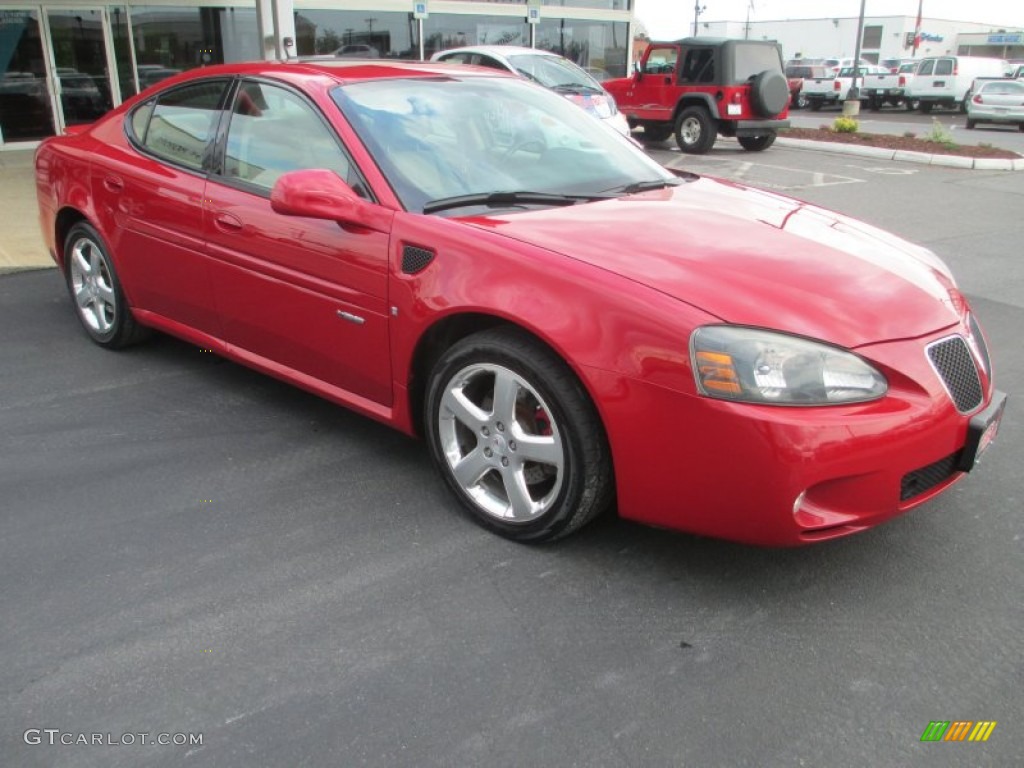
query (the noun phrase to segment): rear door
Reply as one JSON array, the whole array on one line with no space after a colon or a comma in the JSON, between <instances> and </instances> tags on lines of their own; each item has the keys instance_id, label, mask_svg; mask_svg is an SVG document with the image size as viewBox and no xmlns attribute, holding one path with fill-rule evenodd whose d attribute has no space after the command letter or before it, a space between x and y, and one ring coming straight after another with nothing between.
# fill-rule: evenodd
<instances>
[{"instance_id":1,"label":"rear door","mask_svg":"<svg viewBox=\"0 0 1024 768\"><path fill-rule=\"evenodd\" d=\"M91 185L99 212L113 218L114 226L109 228L116 238L111 244L124 285L131 287L130 300L133 306L211 335L217 335L218 325L206 261L203 218L207 165L229 80L222 78L190 83L158 94L133 110L125 124L130 146L102 142L97 144L98 162L93 163Z\"/></svg>"},{"instance_id":2,"label":"rear door","mask_svg":"<svg viewBox=\"0 0 1024 768\"><path fill-rule=\"evenodd\" d=\"M223 315L223 338L244 358L266 370L308 377L375 403L390 405L391 397L387 307L387 259L389 234L372 229L278 214L271 209L270 194L275 180L286 171L314 168L331 169L365 198L369 190L325 116L301 93L285 85L264 80L245 80L238 83L231 97L222 157L207 187L206 237L218 307Z\"/></svg>"}]
</instances>

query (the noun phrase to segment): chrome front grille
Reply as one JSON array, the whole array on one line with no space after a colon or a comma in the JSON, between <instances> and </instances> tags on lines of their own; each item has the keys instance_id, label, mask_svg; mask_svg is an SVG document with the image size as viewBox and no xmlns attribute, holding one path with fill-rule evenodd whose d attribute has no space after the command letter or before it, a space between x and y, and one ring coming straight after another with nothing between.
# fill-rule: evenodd
<instances>
[{"instance_id":1,"label":"chrome front grille","mask_svg":"<svg viewBox=\"0 0 1024 768\"><path fill-rule=\"evenodd\" d=\"M963 413L971 412L982 403L983 397L982 385L975 360L965 339L960 336L952 336L929 345L927 349L928 356L958 410Z\"/></svg>"}]
</instances>

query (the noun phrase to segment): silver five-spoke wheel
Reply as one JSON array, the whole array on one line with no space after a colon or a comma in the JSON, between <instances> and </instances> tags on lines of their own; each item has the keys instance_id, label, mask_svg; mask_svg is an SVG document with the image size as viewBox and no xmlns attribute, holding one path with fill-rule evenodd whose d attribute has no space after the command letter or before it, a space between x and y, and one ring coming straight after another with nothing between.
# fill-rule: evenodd
<instances>
[{"instance_id":1,"label":"silver five-spoke wheel","mask_svg":"<svg viewBox=\"0 0 1024 768\"><path fill-rule=\"evenodd\" d=\"M130 310L120 285L113 261L98 231L84 220L72 226L64 239L64 269L68 288L83 328L96 343L109 348L120 348L141 340L149 331L137 324Z\"/></svg>"},{"instance_id":2,"label":"silver five-spoke wheel","mask_svg":"<svg viewBox=\"0 0 1024 768\"><path fill-rule=\"evenodd\" d=\"M440 438L445 457L458 484L486 513L499 519L517 522L532 521L550 508L561 489L565 457L558 426L551 418L549 408L542 398L520 375L500 365L476 364L462 369L448 382L441 400L438 421Z\"/></svg>"},{"instance_id":3,"label":"silver five-spoke wheel","mask_svg":"<svg viewBox=\"0 0 1024 768\"><path fill-rule=\"evenodd\" d=\"M588 522L609 506L613 495L613 479L606 436L592 402L575 374L552 350L524 332L507 326L474 333L453 344L433 366L425 396L425 426L433 460L449 486L478 524L517 541L544 541L564 536Z\"/></svg>"},{"instance_id":4,"label":"silver five-spoke wheel","mask_svg":"<svg viewBox=\"0 0 1024 768\"><path fill-rule=\"evenodd\" d=\"M114 324L117 313L117 302L109 265L105 256L96 244L89 237L80 237L71 244L69 259L70 278L71 289L82 321L91 329L101 334L109 333Z\"/></svg>"}]
</instances>

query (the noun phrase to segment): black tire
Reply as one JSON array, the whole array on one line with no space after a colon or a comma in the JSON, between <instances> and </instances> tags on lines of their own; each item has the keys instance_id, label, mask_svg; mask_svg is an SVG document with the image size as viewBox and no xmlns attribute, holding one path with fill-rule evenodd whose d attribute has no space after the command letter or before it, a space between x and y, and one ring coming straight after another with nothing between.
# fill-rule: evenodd
<instances>
[{"instance_id":1,"label":"black tire","mask_svg":"<svg viewBox=\"0 0 1024 768\"><path fill-rule=\"evenodd\" d=\"M873 112L877 112L881 110L882 105L882 101L877 97L871 96L868 101L869 110Z\"/></svg>"},{"instance_id":2,"label":"black tire","mask_svg":"<svg viewBox=\"0 0 1024 768\"><path fill-rule=\"evenodd\" d=\"M1020 123L1022 124L1018 124L1018 128L1019 132L1024 132L1024 123Z\"/></svg>"},{"instance_id":3,"label":"black tire","mask_svg":"<svg viewBox=\"0 0 1024 768\"><path fill-rule=\"evenodd\" d=\"M433 460L444 480L474 521L498 535L520 542L546 542L572 533L607 509L613 500L614 486L609 447L598 414L578 379L564 362L548 348L518 329L498 328L476 333L457 342L436 362L430 377L425 404L425 431ZM505 408L501 404L500 392L507 393Z\"/></svg>"},{"instance_id":4,"label":"black tire","mask_svg":"<svg viewBox=\"0 0 1024 768\"><path fill-rule=\"evenodd\" d=\"M750 101L755 114L765 117L773 117L783 112L789 104L790 96L788 82L781 71L774 70L764 70L755 76L751 84Z\"/></svg>"},{"instance_id":5,"label":"black tire","mask_svg":"<svg viewBox=\"0 0 1024 768\"><path fill-rule=\"evenodd\" d=\"M810 110L816 112L822 110L823 102L819 99L809 99L809 106Z\"/></svg>"},{"instance_id":6,"label":"black tire","mask_svg":"<svg viewBox=\"0 0 1024 768\"><path fill-rule=\"evenodd\" d=\"M971 130L975 129L976 125L976 121L967 118L966 123L966 128L970 130Z\"/></svg>"},{"instance_id":7,"label":"black tire","mask_svg":"<svg viewBox=\"0 0 1024 768\"><path fill-rule=\"evenodd\" d=\"M711 149L715 141L717 133L717 125L704 106L691 106L682 109L677 117L674 131L677 144L684 153L693 154L705 154Z\"/></svg>"},{"instance_id":8,"label":"black tire","mask_svg":"<svg viewBox=\"0 0 1024 768\"><path fill-rule=\"evenodd\" d=\"M79 222L70 229L64 243L64 262L66 283L80 321L85 331L94 342L103 347L114 349L122 348L141 341L149 335L150 331L137 323L130 310L107 247L97 230L88 223Z\"/></svg>"},{"instance_id":9,"label":"black tire","mask_svg":"<svg viewBox=\"0 0 1024 768\"><path fill-rule=\"evenodd\" d=\"M919 109L922 114L927 114L931 113L933 106L933 102L921 101L919 104Z\"/></svg>"},{"instance_id":10,"label":"black tire","mask_svg":"<svg viewBox=\"0 0 1024 768\"><path fill-rule=\"evenodd\" d=\"M920 101L915 99L904 99L904 106L907 111L918 111L920 108Z\"/></svg>"},{"instance_id":11,"label":"black tire","mask_svg":"<svg viewBox=\"0 0 1024 768\"><path fill-rule=\"evenodd\" d=\"M968 102L971 97L971 93L969 91L959 105L959 110L961 114L966 114L968 110Z\"/></svg>"},{"instance_id":12,"label":"black tire","mask_svg":"<svg viewBox=\"0 0 1024 768\"><path fill-rule=\"evenodd\" d=\"M801 91L797 95L796 99L793 105L794 109L806 109L809 104L807 97Z\"/></svg>"},{"instance_id":13,"label":"black tire","mask_svg":"<svg viewBox=\"0 0 1024 768\"><path fill-rule=\"evenodd\" d=\"M674 128L672 124L645 124L643 132L640 138L644 143L652 143L663 142L670 138L673 134Z\"/></svg>"},{"instance_id":14,"label":"black tire","mask_svg":"<svg viewBox=\"0 0 1024 768\"><path fill-rule=\"evenodd\" d=\"M776 139L776 133L772 132L768 134L756 136L743 136L737 137L737 140L744 149L750 151L763 151L772 145Z\"/></svg>"}]
</instances>

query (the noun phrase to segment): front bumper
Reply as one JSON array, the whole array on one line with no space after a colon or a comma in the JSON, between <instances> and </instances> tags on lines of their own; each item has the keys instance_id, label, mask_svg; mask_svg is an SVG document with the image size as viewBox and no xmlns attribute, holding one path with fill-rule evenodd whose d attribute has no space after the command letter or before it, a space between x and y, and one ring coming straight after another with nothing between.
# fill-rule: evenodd
<instances>
[{"instance_id":1,"label":"front bumper","mask_svg":"<svg viewBox=\"0 0 1024 768\"><path fill-rule=\"evenodd\" d=\"M884 372L890 383L889 394L877 401L856 405L815 407L762 406L714 400L608 374L599 383L598 401L621 403L603 413L613 449L620 516L652 525L759 545L791 546L840 537L872 527L936 497L964 476L971 439L984 449L994 436L1005 395L996 391L985 375L983 402L970 413L959 413L923 350L932 339L885 343L858 351ZM972 427L970 422L983 413L986 423Z\"/></svg>"}]
</instances>

